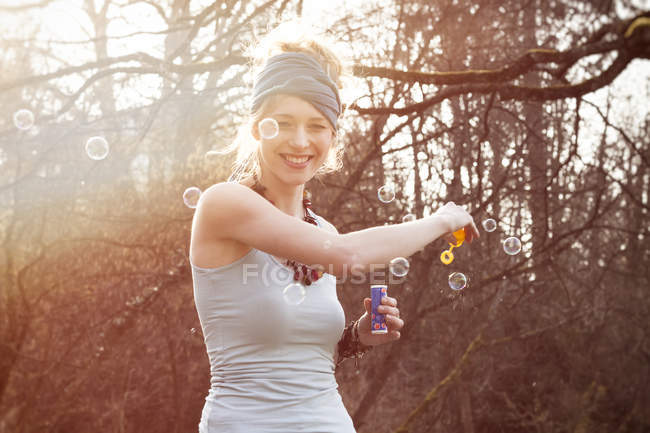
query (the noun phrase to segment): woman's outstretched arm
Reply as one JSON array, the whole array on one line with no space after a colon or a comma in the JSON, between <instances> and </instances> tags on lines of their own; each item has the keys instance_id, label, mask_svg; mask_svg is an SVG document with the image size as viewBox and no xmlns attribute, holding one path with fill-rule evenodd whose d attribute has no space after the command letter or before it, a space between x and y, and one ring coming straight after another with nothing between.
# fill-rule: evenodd
<instances>
[{"instance_id":1,"label":"woman's outstretched arm","mask_svg":"<svg viewBox=\"0 0 650 433\"><path fill-rule=\"evenodd\" d=\"M371 228L342 235L313 225L285 214L248 187L232 182L213 185L203 193L197 206L192 229L194 236L199 236L206 241L224 239L231 239L271 254L300 262L312 266L319 265L339 276L350 270L350 266L366 271L370 270L371 265L384 265L397 256L408 257L433 241L463 227L466 229L466 240L470 242L479 235L471 216L461 207L448 203L433 215L412 222Z\"/></svg>"}]
</instances>

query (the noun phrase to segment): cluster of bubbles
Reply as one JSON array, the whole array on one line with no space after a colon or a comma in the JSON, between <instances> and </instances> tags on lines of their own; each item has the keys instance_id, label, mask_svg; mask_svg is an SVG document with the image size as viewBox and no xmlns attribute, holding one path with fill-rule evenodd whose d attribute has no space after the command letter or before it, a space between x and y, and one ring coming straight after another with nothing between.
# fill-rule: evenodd
<instances>
[{"instance_id":1,"label":"cluster of bubbles","mask_svg":"<svg viewBox=\"0 0 650 433\"><path fill-rule=\"evenodd\" d=\"M107 141L104 137L98 136L93 136L86 141L85 148L86 155L91 159L97 161L105 159L109 152L109 146ZM18 109L13 115L13 123L16 128L23 131L30 131L30 133L38 133L38 129L35 125L35 116L32 111L25 109Z\"/></svg>"},{"instance_id":2,"label":"cluster of bubbles","mask_svg":"<svg viewBox=\"0 0 650 433\"><path fill-rule=\"evenodd\" d=\"M278 137L280 128L277 121L272 118L263 118L258 124L258 130L261 138L269 140ZM186 206L191 209L195 209L201 194L201 190L198 188L193 186L186 189L183 194L183 201ZM205 156L207 158L211 158L215 156L221 155L221 153L217 151L208 151Z\"/></svg>"},{"instance_id":3,"label":"cluster of bubbles","mask_svg":"<svg viewBox=\"0 0 650 433\"><path fill-rule=\"evenodd\" d=\"M467 276L459 272L454 272L449 275L448 282L451 289L457 291L467 287L469 280ZM519 238L512 236L514 237L509 237L503 241L503 248L505 253L509 255L516 255L522 250L522 244ZM497 228L497 223L493 218L488 218L482 221L482 227L487 232L494 232Z\"/></svg>"},{"instance_id":4,"label":"cluster of bubbles","mask_svg":"<svg viewBox=\"0 0 650 433\"><path fill-rule=\"evenodd\" d=\"M503 248L505 253L509 255L515 255L519 253L522 248L522 244L519 238L513 236L506 238L503 242ZM497 224L495 220L491 218L486 218L482 223L483 228L487 232L493 232L497 229Z\"/></svg>"},{"instance_id":5,"label":"cluster of bubbles","mask_svg":"<svg viewBox=\"0 0 650 433\"><path fill-rule=\"evenodd\" d=\"M398 277L403 277L407 275L410 267L409 261L403 257L396 257L389 262L389 271L394 275ZM383 203L387 204L394 200L396 195L395 188L389 184L385 184L378 189L377 192L378 199ZM417 218L413 213L408 213L401 218L403 223L415 221Z\"/></svg>"},{"instance_id":6,"label":"cluster of bubbles","mask_svg":"<svg viewBox=\"0 0 650 433\"><path fill-rule=\"evenodd\" d=\"M455 291L459 291L467 287L469 282L469 278L461 272L454 272L449 275L448 280L449 287ZM503 241L503 248L505 253L509 255L514 255L519 254L522 248L522 244L519 238L512 236ZM396 258L391 263L391 272L397 276L404 276L408 271L408 260L401 258ZM383 203L389 203L394 200L395 196L394 188L390 185L386 184L379 188L377 194L379 200ZM498 224L493 218L487 218L482 221L482 226L485 231L490 233L496 231ZM408 213L402 219L403 223L414 221L417 219L415 215Z\"/></svg>"},{"instance_id":7,"label":"cluster of bubbles","mask_svg":"<svg viewBox=\"0 0 650 433\"><path fill-rule=\"evenodd\" d=\"M403 277L407 275L409 271L410 265L409 261L403 257L396 257L389 262L389 271L394 275L398 277ZM385 184L378 189L377 192L378 199L385 204L392 202L395 198L396 194L395 189L391 184ZM415 221L417 218L413 213L408 213L401 218L403 223Z\"/></svg>"}]
</instances>

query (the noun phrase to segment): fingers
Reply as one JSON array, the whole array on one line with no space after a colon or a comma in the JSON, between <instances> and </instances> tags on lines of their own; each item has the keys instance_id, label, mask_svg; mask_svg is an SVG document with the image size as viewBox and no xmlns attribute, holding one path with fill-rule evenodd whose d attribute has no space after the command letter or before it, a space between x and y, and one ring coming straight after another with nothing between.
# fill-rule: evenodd
<instances>
[{"instance_id":1,"label":"fingers","mask_svg":"<svg viewBox=\"0 0 650 433\"><path fill-rule=\"evenodd\" d=\"M392 334L398 339L400 335L399 330L403 328L404 324L404 320L400 319L400 312L397 306L397 299L387 296L382 298L382 305L377 308L378 313L385 314L385 319L388 327Z\"/></svg>"},{"instance_id":2,"label":"fingers","mask_svg":"<svg viewBox=\"0 0 650 433\"><path fill-rule=\"evenodd\" d=\"M397 308L397 299L390 297L386 296L381 299L382 306L381 304L377 309L377 312L383 314L390 314L399 317L399 311Z\"/></svg>"},{"instance_id":3,"label":"fingers","mask_svg":"<svg viewBox=\"0 0 650 433\"><path fill-rule=\"evenodd\" d=\"M469 218L469 223L463 227L465 231L466 236L466 240L470 243L475 239L480 238L480 233L477 227L473 218L465 206L457 205L453 202L449 202L445 205L456 211L460 210L464 215L465 213L465 218ZM456 241L452 234L447 234L449 235L445 235L445 240L450 243L454 245L456 244Z\"/></svg>"},{"instance_id":4,"label":"fingers","mask_svg":"<svg viewBox=\"0 0 650 433\"><path fill-rule=\"evenodd\" d=\"M391 306L396 307L397 305L397 300L394 298L387 296L381 298L381 302L382 304Z\"/></svg>"},{"instance_id":5,"label":"fingers","mask_svg":"<svg viewBox=\"0 0 650 433\"><path fill-rule=\"evenodd\" d=\"M403 328L404 324L405 323L403 319L390 315L386 315L386 321L387 325L390 330L399 330Z\"/></svg>"},{"instance_id":6,"label":"fingers","mask_svg":"<svg viewBox=\"0 0 650 433\"><path fill-rule=\"evenodd\" d=\"M480 234L473 220L472 219L471 223L465 226L464 229L466 236L466 240L470 243L474 241L476 239L480 237Z\"/></svg>"},{"instance_id":7,"label":"fingers","mask_svg":"<svg viewBox=\"0 0 650 433\"><path fill-rule=\"evenodd\" d=\"M471 227L472 236L472 240L480 237L480 233L474 221L475 220L472 220Z\"/></svg>"},{"instance_id":8,"label":"fingers","mask_svg":"<svg viewBox=\"0 0 650 433\"><path fill-rule=\"evenodd\" d=\"M392 307L384 305L377 307L377 312L381 314L392 315L396 317L399 317L399 311L396 307Z\"/></svg>"}]
</instances>

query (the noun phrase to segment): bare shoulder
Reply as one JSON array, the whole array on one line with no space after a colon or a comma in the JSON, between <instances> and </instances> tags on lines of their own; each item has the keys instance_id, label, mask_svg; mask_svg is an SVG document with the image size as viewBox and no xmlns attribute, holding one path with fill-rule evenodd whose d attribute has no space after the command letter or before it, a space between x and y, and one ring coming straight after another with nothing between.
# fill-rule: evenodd
<instances>
[{"instance_id":1,"label":"bare shoulder","mask_svg":"<svg viewBox=\"0 0 650 433\"><path fill-rule=\"evenodd\" d=\"M230 223L237 220L241 213L251 209L251 207L266 201L259 196L259 195L247 186L236 182L223 182L211 186L202 193L197 206L195 213L206 216L213 224L217 224L221 221Z\"/></svg>"},{"instance_id":2,"label":"bare shoulder","mask_svg":"<svg viewBox=\"0 0 650 433\"><path fill-rule=\"evenodd\" d=\"M242 211L241 204L246 201L249 196L252 201L257 194L244 185L232 182L225 182L210 186L202 193L196 208L192 224L190 251L191 260L197 266L210 268L222 266L231 263L244 256L252 247L229 236L229 229Z\"/></svg>"},{"instance_id":3,"label":"bare shoulder","mask_svg":"<svg viewBox=\"0 0 650 433\"><path fill-rule=\"evenodd\" d=\"M240 197L240 195L255 194L249 187L237 182L222 182L220 183L214 184L207 188L201 195L197 208L201 207L202 202L206 202L203 204L214 204L214 202L237 197Z\"/></svg>"}]
</instances>

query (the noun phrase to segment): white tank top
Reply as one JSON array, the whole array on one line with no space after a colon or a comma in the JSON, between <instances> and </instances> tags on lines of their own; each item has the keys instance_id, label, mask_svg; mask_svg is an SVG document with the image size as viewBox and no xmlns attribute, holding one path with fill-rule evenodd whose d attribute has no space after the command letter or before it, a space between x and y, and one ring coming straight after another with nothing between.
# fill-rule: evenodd
<instances>
[{"instance_id":1,"label":"white tank top","mask_svg":"<svg viewBox=\"0 0 650 433\"><path fill-rule=\"evenodd\" d=\"M211 369L211 386L198 428L201 433L232 433L311 432L355 433L351 419L341 400L334 374L334 352L345 325L345 315L336 293L336 277L327 273L306 288L305 298L299 305L292 305L286 302L283 293L284 288L293 281L293 271L265 252L252 248L245 256L230 264L216 268L204 268L192 265L192 270L195 304L201 324ZM319 225L324 223L316 216Z\"/></svg>"}]
</instances>

